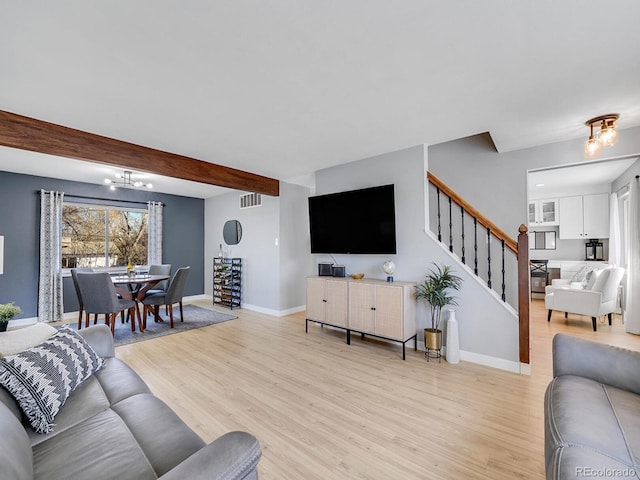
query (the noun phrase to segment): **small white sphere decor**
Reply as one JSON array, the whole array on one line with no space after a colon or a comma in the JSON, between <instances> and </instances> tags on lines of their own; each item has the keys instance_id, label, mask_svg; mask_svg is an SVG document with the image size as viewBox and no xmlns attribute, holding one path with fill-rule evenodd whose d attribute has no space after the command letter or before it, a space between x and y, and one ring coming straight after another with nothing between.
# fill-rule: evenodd
<instances>
[{"instance_id":1,"label":"small white sphere decor","mask_svg":"<svg viewBox=\"0 0 640 480\"><path fill-rule=\"evenodd\" d=\"M389 260L388 260L384 262L383 266L383 270L387 275L387 282L393 282L393 276L392 276L395 271L395 265L393 261Z\"/></svg>"}]
</instances>

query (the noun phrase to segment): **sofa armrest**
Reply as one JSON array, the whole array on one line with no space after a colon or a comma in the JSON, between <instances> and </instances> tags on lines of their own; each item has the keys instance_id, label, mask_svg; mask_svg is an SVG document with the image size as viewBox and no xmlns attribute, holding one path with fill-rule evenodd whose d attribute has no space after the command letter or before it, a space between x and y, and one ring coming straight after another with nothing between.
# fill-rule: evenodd
<instances>
[{"instance_id":1,"label":"sofa armrest","mask_svg":"<svg viewBox=\"0 0 640 480\"><path fill-rule=\"evenodd\" d=\"M105 358L110 357L114 357L115 355L113 336L109 327L103 324L104 325L96 325L83 329L78 332L95 351L98 356Z\"/></svg>"},{"instance_id":2,"label":"sofa armrest","mask_svg":"<svg viewBox=\"0 0 640 480\"><path fill-rule=\"evenodd\" d=\"M258 479L256 468L261 455L261 448L256 438L248 433L244 432L230 432L220 437L189 457L165 474L161 476L158 480L207 480L211 479L226 480Z\"/></svg>"},{"instance_id":3,"label":"sofa armrest","mask_svg":"<svg viewBox=\"0 0 640 480\"><path fill-rule=\"evenodd\" d=\"M568 287L572 283L571 279L552 279L551 286L554 287L561 287L563 286Z\"/></svg>"},{"instance_id":4,"label":"sofa armrest","mask_svg":"<svg viewBox=\"0 0 640 480\"><path fill-rule=\"evenodd\" d=\"M553 339L553 376L573 375L588 378L598 382L638 394L640 393L640 353L625 349L578 338L565 334L557 334Z\"/></svg>"},{"instance_id":5,"label":"sofa armrest","mask_svg":"<svg viewBox=\"0 0 640 480\"><path fill-rule=\"evenodd\" d=\"M568 289L556 289L553 294L554 295L553 308L555 310L568 312L582 315L597 316L599 311L602 300L602 293L597 291L590 290Z\"/></svg>"}]
</instances>

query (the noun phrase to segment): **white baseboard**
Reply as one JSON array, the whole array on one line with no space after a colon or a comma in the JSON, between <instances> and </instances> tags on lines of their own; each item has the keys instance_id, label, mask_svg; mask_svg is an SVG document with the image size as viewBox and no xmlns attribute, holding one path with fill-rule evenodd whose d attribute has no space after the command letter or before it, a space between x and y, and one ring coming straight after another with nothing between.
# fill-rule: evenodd
<instances>
[{"instance_id":1,"label":"white baseboard","mask_svg":"<svg viewBox=\"0 0 640 480\"><path fill-rule=\"evenodd\" d=\"M525 364L521 364L518 362L507 360L467 351L460 350L460 360L469 362L500 369L515 373L523 373L527 374L523 370ZM418 349L424 351L425 347L424 342L418 341ZM442 354L446 361L446 346L443 346L442 350ZM529 375L530 373L530 365L529 367Z\"/></svg>"},{"instance_id":2,"label":"white baseboard","mask_svg":"<svg viewBox=\"0 0 640 480\"><path fill-rule=\"evenodd\" d=\"M276 317L281 317L293 314L302 311L306 310L306 305L291 308L284 310L279 310L269 309L262 307L249 304L243 303L241 308L269 315Z\"/></svg>"}]
</instances>

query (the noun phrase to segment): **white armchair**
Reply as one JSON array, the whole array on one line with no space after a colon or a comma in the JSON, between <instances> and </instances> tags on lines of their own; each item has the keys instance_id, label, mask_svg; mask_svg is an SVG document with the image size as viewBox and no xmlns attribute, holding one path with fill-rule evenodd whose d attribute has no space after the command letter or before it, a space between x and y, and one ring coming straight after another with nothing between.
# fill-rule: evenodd
<instances>
[{"instance_id":1,"label":"white armchair","mask_svg":"<svg viewBox=\"0 0 640 480\"><path fill-rule=\"evenodd\" d=\"M548 310L548 321L551 321L552 310L565 311L565 319L569 313L591 316L592 320L593 330L596 331L596 318L608 314L609 325L611 325L611 314L617 309L618 289L625 272L624 268L612 267L599 271L594 281L584 289L575 289L563 282L559 282L546 289L545 305Z\"/></svg>"}]
</instances>

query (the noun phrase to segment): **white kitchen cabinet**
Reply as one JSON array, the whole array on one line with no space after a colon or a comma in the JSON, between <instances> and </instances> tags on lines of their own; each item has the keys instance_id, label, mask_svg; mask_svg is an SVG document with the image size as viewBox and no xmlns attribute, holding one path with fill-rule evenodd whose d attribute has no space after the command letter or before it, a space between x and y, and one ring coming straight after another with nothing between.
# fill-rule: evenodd
<instances>
[{"instance_id":1,"label":"white kitchen cabinet","mask_svg":"<svg viewBox=\"0 0 640 480\"><path fill-rule=\"evenodd\" d=\"M559 219L558 213L559 207L558 199L543 199L541 200L531 200L529 203L528 220L531 227L545 226L553 226L558 225Z\"/></svg>"},{"instance_id":2,"label":"white kitchen cabinet","mask_svg":"<svg viewBox=\"0 0 640 480\"><path fill-rule=\"evenodd\" d=\"M599 194L579 196L563 197L559 199L559 233L560 239L600 239L609 237L609 196L606 194Z\"/></svg>"}]
</instances>

